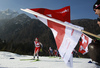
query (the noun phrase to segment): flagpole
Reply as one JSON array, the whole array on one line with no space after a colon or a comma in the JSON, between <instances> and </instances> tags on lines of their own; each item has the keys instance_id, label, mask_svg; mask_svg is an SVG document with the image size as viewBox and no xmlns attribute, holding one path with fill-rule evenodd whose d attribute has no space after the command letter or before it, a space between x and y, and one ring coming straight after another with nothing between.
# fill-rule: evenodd
<instances>
[{"instance_id":1,"label":"flagpole","mask_svg":"<svg viewBox=\"0 0 100 68\"><path fill-rule=\"evenodd\" d=\"M36 12L29 9L21 9L21 10L32 14L38 16L49 20L54 22L68 27L74 29L78 31L81 31L81 29L76 27L62 22L62 21L52 18L50 18L41 14Z\"/></svg>"},{"instance_id":2,"label":"flagpole","mask_svg":"<svg viewBox=\"0 0 100 68\"><path fill-rule=\"evenodd\" d=\"M90 35L97 38L100 38L100 36L94 34L83 30L80 30L84 33Z\"/></svg>"},{"instance_id":3,"label":"flagpole","mask_svg":"<svg viewBox=\"0 0 100 68\"><path fill-rule=\"evenodd\" d=\"M81 28L79 28L75 25L70 25L62 22L62 21L52 18L47 17L41 14L36 12L29 9L21 9L21 10L29 13L35 15L49 20L57 23L68 27L74 29L78 31L80 31L87 34L97 38L100 38L100 36L98 36L89 32L85 31Z\"/></svg>"}]
</instances>

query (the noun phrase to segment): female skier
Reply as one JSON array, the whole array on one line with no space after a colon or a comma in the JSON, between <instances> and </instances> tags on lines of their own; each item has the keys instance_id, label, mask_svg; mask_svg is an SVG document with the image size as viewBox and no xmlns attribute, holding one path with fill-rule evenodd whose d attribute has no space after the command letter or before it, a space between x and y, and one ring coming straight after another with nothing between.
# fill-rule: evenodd
<instances>
[{"instance_id":1,"label":"female skier","mask_svg":"<svg viewBox=\"0 0 100 68\"><path fill-rule=\"evenodd\" d=\"M43 47L42 43L38 41L38 38L35 38L35 42L34 40L35 47L33 60L35 60L35 56L37 53L37 58L39 61L39 54L38 54L40 50L41 47Z\"/></svg>"}]
</instances>

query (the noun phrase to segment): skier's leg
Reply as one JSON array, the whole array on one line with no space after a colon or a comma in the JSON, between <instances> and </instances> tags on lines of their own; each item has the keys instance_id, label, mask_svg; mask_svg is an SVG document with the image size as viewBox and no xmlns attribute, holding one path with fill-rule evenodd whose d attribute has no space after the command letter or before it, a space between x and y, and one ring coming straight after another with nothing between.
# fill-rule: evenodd
<instances>
[{"instance_id":1,"label":"skier's leg","mask_svg":"<svg viewBox=\"0 0 100 68\"><path fill-rule=\"evenodd\" d=\"M39 61L39 53L38 55L39 51L37 51L37 58Z\"/></svg>"},{"instance_id":2,"label":"skier's leg","mask_svg":"<svg viewBox=\"0 0 100 68\"><path fill-rule=\"evenodd\" d=\"M33 60L35 60L35 52L34 50Z\"/></svg>"},{"instance_id":3,"label":"skier's leg","mask_svg":"<svg viewBox=\"0 0 100 68\"><path fill-rule=\"evenodd\" d=\"M35 60L35 57L37 49L35 47L34 53L33 60Z\"/></svg>"}]
</instances>

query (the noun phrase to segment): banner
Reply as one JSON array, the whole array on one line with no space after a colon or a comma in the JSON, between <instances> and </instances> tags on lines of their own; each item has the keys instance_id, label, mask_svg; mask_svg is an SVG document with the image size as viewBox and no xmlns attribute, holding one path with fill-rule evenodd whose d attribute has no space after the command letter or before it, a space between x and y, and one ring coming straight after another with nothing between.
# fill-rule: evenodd
<instances>
[{"instance_id":1,"label":"banner","mask_svg":"<svg viewBox=\"0 0 100 68\"><path fill-rule=\"evenodd\" d=\"M92 41L92 39L86 35L84 34L81 35L80 47L79 48L79 52L83 54L83 55L87 53L88 51L88 46Z\"/></svg>"}]
</instances>

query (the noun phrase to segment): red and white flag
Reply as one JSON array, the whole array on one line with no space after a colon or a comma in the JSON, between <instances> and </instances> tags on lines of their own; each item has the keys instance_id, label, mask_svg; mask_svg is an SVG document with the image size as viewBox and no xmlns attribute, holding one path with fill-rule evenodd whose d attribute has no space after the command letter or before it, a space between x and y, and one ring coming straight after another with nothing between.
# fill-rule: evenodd
<instances>
[{"instance_id":1,"label":"red and white flag","mask_svg":"<svg viewBox=\"0 0 100 68\"><path fill-rule=\"evenodd\" d=\"M78 43L80 43L79 52L83 54L83 55L87 53L88 51L88 46L92 41L92 39L86 35L84 34L82 34L81 37L81 41Z\"/></svg>"},{"instance_id":2,"label":"red and white flag","mask_svg":"<svg viewBox=\"0 0 100 68\"><path fill-rule=\"evenodd\" d=\"M55 10L51 10L57 13L60 13L62 16L65 22L66 20L69 24L70 22L70 6L65 7L60 9Z\"/></svg>"},{"instance_id":3,"label":"red and white flag","mask_svg":"<svg viewBox=\"0 0 100 68\"><path fill-rule=\"evenodd\" d=\"M70 25L69 21L70 23L70 17L69 19L70 15L69 12L70 14L70 6L66 6L68 7L65 7L60 10L61 9L57 10L51 10L42 8L30 9L22 9L22 10L30 13L35 14L36 11L36 17L51 29L53 33L57 46L58 49L61 56L66 64L68 64L68 60L70 59L71 55L71 54L73 50L77 44L77 42L78 42L80 37L82 33L83 32L79 31L73 29L60 24L58 22L54 22L53 20L57 20L62 21L64 23L69 23ZM68 15L68 17L65 16ZM49 17L49 21L48 19ZM54 19L52 20L50 19Z\"/></svg>"}]
</instances>

